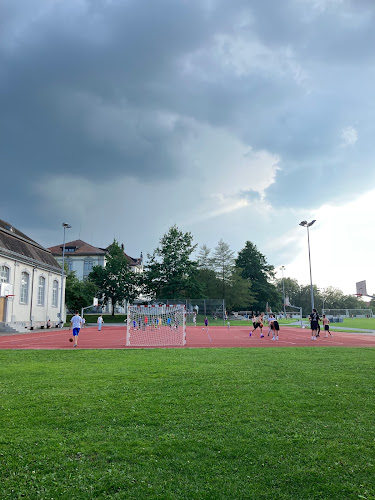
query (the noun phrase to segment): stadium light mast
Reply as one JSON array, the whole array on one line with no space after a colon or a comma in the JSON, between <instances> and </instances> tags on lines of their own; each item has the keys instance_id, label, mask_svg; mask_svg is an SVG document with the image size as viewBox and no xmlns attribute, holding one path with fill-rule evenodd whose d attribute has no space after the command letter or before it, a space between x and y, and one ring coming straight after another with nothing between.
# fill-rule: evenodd
<instances>
[{"instance_id":1,"label":"stadium light mast","mask_svg":"<svg viewBox=\"0 0 375 500\"><path fill-rule=\"evenodd\" d=\"M310 277L311 298L311 304L313 310L314 308L314 302L313 285L312 281L311 262L310 248L309 233L309 227L311 227L316 221L317 220L313 220L310 222L304 221L300 222L299 226L305 227L307 228L308 244L309 263Z\"/></svg>"},{"instance_id":2,"label":"stadium light mast","mask_svg":"<svg viewBox=\"0 0 375 500\"><path fill-rule=\"evenodd\" d=\"M64 229L63 246L62 259L62 270L61 281L60 302L60 323L59 321L60 328L62 328L64 323L62 319L63 298L63 294L64 274L64 270L65 250L65 233L66 229L68 229L72 227L72 226L67 223L62 223L62 225Z\"/></svg>"},{"instance_id":3,"label":"stadium light mast","mask_svg":"<svg viewBox=\"0 0 375 500\"><path fill-rule=\"evenodd\" d=\"M284 274L285 266L281 266L282 275L282 279L283 295L283 305L284 319L286 319L286 311L285 294L284 278Z\"/></svg>"}]
</instances>

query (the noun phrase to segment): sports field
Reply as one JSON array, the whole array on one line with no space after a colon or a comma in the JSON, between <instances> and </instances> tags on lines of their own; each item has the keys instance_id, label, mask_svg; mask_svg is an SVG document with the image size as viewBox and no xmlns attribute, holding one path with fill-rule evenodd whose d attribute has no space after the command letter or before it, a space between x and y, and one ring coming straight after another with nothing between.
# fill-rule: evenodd
<instances>
[{"instance_id":1,"label":"sports field","mask_svg":"<svg viewBox=\"0 0 375 500\"><path fill-rule=\"evenodd\" d=\"M268 337L268 327L263 327L264 338L260 338L259 328L250 338L249 333L252 329L251 325L224 327L225 326L209 326L208 333L200 326L187 326L186 331L186 348L203 347L275 347L275 343L279 347L330 347L375 347L375 335L338 332L334 332L334 337L324 338L324 331L316 342L311 342L311 331L307 328L298 328L282 324L278 342L271 341L272 335ZM73 349L73 344L68 341L72 333L66 329L60 329L35 331L21 334L0 336L0 349ZM81 330L79 337L78 349L122 349L126 347L126 327L105 324L100 333L96 327L89 327ZM152 328L149 335L152 335Z\"/></svg>"},{"instance_id":2,"label":"sports field","mask_svg":"<svg viewBox=\"0 0 375 500\"><path fill-rule=\"evenodd\" d=\"M1 471L0 498L83 499L104 498L157 499L328 499L375 498L375 425L375 350L366 348L270 348L187 349L43 350L0 350L1 392Z\"/></svg>"}]
</instances>

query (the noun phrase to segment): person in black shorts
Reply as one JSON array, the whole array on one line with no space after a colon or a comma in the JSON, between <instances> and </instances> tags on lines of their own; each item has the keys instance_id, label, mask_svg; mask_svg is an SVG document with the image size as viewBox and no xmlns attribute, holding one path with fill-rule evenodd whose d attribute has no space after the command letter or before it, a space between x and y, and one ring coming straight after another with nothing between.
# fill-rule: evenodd
<instances>
[{"instance_id":1,"label":"person in black shorts","mask_svg":"<svg viewBox=\"0 0 375 500\"><path fill-rule=\"evenodd\" d=\"M315 308L312 311L312 312L309 317L311 328L312 333L311 340L316 340L319 323L320 318Z\"/></svg>"},{"instance_id":2,"label":"person in black shorts","mask_svg":"<svg viewBox=\"0 0 375 500\"><path fill-rule=\"evenodd\" d=\"M261 333L260 337L263 338L264 336L262 332L263 324L263 314L259 314L261 315L259 317L255 317L255 322L253 317L253 328L252 332L250 332L249 336L251 337L255 330L259 327L260 329L260 333Z\"/></svg>"},{"instance_id":3,"label":"person in black shorts","mask_svg":"<svg viewBox=\"0 0 375 500\"><path fill-rule=\"evenodd\" d=\"M271 320L270 325L273 332L273 335L272 340L278 340L278 338L280 327L278 321L277 322L276 318L272 317Z\"/></svg>"},{"instance_id":4,"label":"person in black shorts","mask_svg":"<svg viewBox=\"0 0 375 500\"><path fill-rule=\"evenodd\" d=\"M333 337L332 333L330 331L329 325L330 321L329 320L324 313L323 316L322 322L324 327L325 333L325 337L328 337L328 333L331 337Z\"/></svg>"}]
</instances>

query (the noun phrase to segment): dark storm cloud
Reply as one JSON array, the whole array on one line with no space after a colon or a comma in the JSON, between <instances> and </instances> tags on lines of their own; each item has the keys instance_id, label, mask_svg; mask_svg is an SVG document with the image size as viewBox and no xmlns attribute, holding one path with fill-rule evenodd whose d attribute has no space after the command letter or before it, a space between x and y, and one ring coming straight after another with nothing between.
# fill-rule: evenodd
<instances>
[{"instance_id":1,"label":"dark storm cloud","mask_svg":"<svg viewBox=\"0 0 375 500\"><path fill-rule=\"evenodd\" d=\"M156 181L181 177L186 166L179 157L185 134L192 133L188 125L173 117L180 115L229 130L255 150L266 150L281 157L282 170L269 192L270 198L298 190L298 195L287 197L289 205L318 204L322 197L299 195L312 177L323 178L332 186L340 186L340 197L351 192L352 186L346 181L356 164L367 165L355 176L359 186L368 177L374 150L370 143L361 144L361 136L370 136L375 129L368 110L374 101L373 79L374 7L370 2L321 3L322 8L314 8L314 2L291 0L287 2L263 1L126 1L51 2L32 0L25 2L4 2L0 8L0 25L3 35L0 44L0 159L7 192L2 199L3 209L16 195L32 208L36 201L31 185L58 175L95 179L117 179L128 176ZM347 126L359 127L359 141L345 150L340 140L341 129ZM20 202L13 208L25 217L25 209ZM11 182L17 172L17 185ZM61 197L67 186L61 186Z\"/></svg>"}]
</instances>

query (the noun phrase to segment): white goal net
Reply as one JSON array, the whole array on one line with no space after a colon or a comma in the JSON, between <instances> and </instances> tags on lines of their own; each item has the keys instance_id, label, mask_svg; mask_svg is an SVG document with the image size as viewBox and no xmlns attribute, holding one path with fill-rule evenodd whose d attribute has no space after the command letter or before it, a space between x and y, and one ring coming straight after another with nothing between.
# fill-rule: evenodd
<instances>
[{"instance_id":1,"label":"white goal net","mask_svg":"<svg viewBox=\"0 0 375 500\"><path fill-rule=\"evenodd\" d=\"M184 305L166 305L150 305L144 306L132 305L128 305L126 346L130 346L182 346L186 344L186 311Z\"/></svg>"}]
</instances>

